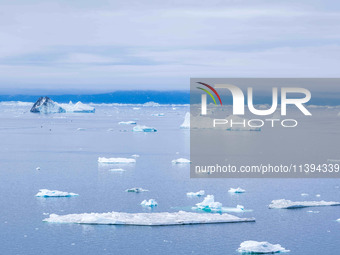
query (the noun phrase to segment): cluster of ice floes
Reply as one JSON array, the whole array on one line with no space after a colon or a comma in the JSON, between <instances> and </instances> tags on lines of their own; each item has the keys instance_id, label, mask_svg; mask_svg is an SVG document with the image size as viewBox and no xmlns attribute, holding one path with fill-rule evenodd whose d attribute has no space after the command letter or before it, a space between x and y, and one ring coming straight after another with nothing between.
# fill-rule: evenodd
<instances>
[{"instance_id":1,"label":"cluster of ice floes","mask_svg":"<svg viewBox=\"0 0 340 255\"><path fill-rule=\"evenodd\" d=\"M252 222L254 222L255 218L241 218L228 214L207 214L188 212L180 211L169 213L170 212L152 213L127 213L119 212L97 213L72 214L66 215L49 214L49 218L44 219L45 222L58 223L67 223L90 224L100 224L123 225L143 225L147 226L154 225L158 226L171 225L197 224L220 223Z\"/></svg>"},{"instance_id":2,"label":"cluster of ice floes","mask_svg":"<svg viewBox=\"0 0 340 255\"><path fill-rule=\"evenodd\" d=\"M330 201L331 202L323 201L302 201L294 202L289 200L281 199L279 200L273 200L269 206L269 208L274 209L291 209L307 207L327 206L336 206L340 205L340 202L336 202Z\"/></svg>"},{"instance_id":3,"label":"cluster of ice floes","mask_svg":"<svg viewBox=\"0 0 340 255\"><path fill-rule=\"evenodd\" d=\"M136 161L135 159L127 158L111 158L99 157L98 159L98 163L105 164L120 164L135 163Z\"/></svg>"},{"instance_id":4,"label":"cluster of ice floes","mask_svg":"<svg viewBox=\"0 0 340 255\"><path fill-rule=\"evenodd\" d=\"M148 127L143 125L138 125L134 127L133 126L133 131L136 132L157 132L157 130L156 129L152 127Z\"/></svg>"},{"instance_id":5,"label":"cluster of ice floes","mask_svg":"<svg viewBox=\"0 0 340 255\"><path fill-rule=\"evenodd\" d=\"M142 206L149 207L154 207L158 205L158 204L154 199L150 199L148 200L143 200L141 203Z\"/></svg>"},{"instance_id":6,"label":"cluster of ice floes","mask_svg":"<svg viewBox=\"0 0 340 255\"><path fill-rule=\"evenodd\" d=\"M207 212L221 212L219 213L226 212L233 212L237 213L242 212L248 212L252 210L245 210L244 206L240 205L237 205L237 207L222 207L222 203L218 202L215 202L214 197L213 195L207 195L202 202L198 203L197 203L195 207L192 207L192 209L197 210L199 210Z\"/></svg>"},{"instance_id":7,"label":"cluster of ice floes","mask_svg":"<svg viewBox=\"0 0 340 255\"><path fill-rule=\"evenodd\" d=\"M42 113L46 114L53 113L63 113L67 112L78 113L93 113L95 112L95 108L80 102L74 104L71 102L68 104L59 104L55 102L48 97L40 97L37 101L33 106L30 111L36 113Z\"/></svg>"},{"instance_id":8,"label":"cluster of ice floes","mask_svg":"<svg viewBox=\"0 0 340 255\"><path fill-rule=\"evenodd\" d=\"M191 197L196 196L201 196L205 195L205 191L203 190L201 190L197 192L189 192L188 191L187 196Z\"/></svg>"},{"instance_id":9,"label":"cluster of ice floes","mask_svg":"<svg viewBox=\"0 0 340 255\"><path fill-rule=\"evenodd\" d=\"M255 254L268 254L285 252L289 252L289 250L287 250L284 248L279 244L272 244L268 242L247 241L246 241L245 241L241 243L239 249L238 247L238 252L242 253Z\"/></svg>"},{"instance_id":10,"label":"cluster of ice floes","mask_svg":"<svg viewBox=\"0 0 340 255\"><path fill-rule=\"evenodd\" d=\"M181 124L180 128L185 129L189 129L190 127L190 114L188 111L185 116L184 122Z\"/></svg>"},{"instance_id":11,"label":"cluster of ice floes","mask_svg":"<svg viewBox=\"0 0 340 255\"><path fill-rule=\"evenodd\" d=\"M184 158L180 158L178 159L172 160L172 163L175 164L189 164L192 162L189 160Z\"/></svg>"},{"instance_id":12,"label":"cluster of ice floes","mask_svg":"<svg viewBox=\"0 0 340 255\"><path fill-rule=\"evenodd\" d=\"M122 121L117 124L121 125L136 125L137 124L136 121Z\"/></svg>"},{"instance_id":13,"label":"cluster of ice floes","mask_svg":"<svg viewBox=\"0 0 340 255\"><path fill-rule=\"evenodd\" d=\"M133 193L147 192L148 190L142 188L134 187L136 188L131 188L126 190L126 192L135 192Z\"/></svg>"},{"instance_id":14,"label":"cluster of ice floes","mask_svg":"<svg viewBox=\"0 0 340 255\"><path fill-rule=\"evenodd\" d=\"M78 194L74 193L65 192L56 190L40 189L38 193L34 196L39 197L65 197L78 196Z\"/></svg>"},{"instance_id":15,"label":"cluster of ice floes","mask_svg":"<svg viewBox=\"0 0 340 255\"><path fill-rule=\"evenodd\" d=\"M228 192L233 193L243 193L247 191L239 187L237 188L230 188L228 191Z\"/></svg>"}]
</instances>

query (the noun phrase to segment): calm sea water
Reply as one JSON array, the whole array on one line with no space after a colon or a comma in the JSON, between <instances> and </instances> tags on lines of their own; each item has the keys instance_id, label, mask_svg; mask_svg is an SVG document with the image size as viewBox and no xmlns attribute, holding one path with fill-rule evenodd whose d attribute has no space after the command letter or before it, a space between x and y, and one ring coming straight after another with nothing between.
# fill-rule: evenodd
<instances>
[{"instance_id":1,"label":"calm sea water","mask_svg":"<svg viewBox=\"0 0 340 255\"><path fill-rule=\"evenodd\" d=\"M188 165L172 165L171 160L181 157L189 158L189 131L178 129L189 107L177 105L174 111L171 106L151 107L143 107L139 110L133 110L133 106L96 106L96 114L57 114L46 116L30 113L28 105L2 105L0 107L0 206L0 254L23 254L27 255L48 254L236 254L240 243L247 240L266 241L280 244L287 249L291 250L290 254L339 254L340 223L335 221L340 217L340 207L329 207L307 208L295 210L268 210L268 204L275 199L340 201L340 179L190 179ZM67 214L73 213L118 211L123 212L154 212L188 210L196 203L200 202L203 198L187 198L186 192L204 189L206 193L215 195L215 199L225 206L232 207L240 204L254 211L236 215L243 217L256 217L256 223L217 224L155 227L133 226L55 224L42 222L47 213ZM133 154L139 154L136 165L120 166L127 171L120 173L110 172L108 168L98 166L97 157L129 157ZM42 188L53 189L78 193L79 197L65 198L38 198L34 195ZM117 125L119 121L135 120L139 123L158 128L158 133L131 133L132 126ZM140 201L151 198L157 199L159 206L151 211L140 206ZM138 194L124 192L126 188L141 187L151 191ZM228 188L240 186L248 191L243 194L228 194ZM326 111L330 118L329 124L340 119L336 116L338 110L331 109ZM339 139L339 130L328 130L330 136ZM152 113L164 113L165 117L153 117ZM333 153L330 157L340 156L338 151ZM308 193L309 197L302 197L300 193ZM78 127L86 130L77 131Z\"/></svg>"}]
</instances>

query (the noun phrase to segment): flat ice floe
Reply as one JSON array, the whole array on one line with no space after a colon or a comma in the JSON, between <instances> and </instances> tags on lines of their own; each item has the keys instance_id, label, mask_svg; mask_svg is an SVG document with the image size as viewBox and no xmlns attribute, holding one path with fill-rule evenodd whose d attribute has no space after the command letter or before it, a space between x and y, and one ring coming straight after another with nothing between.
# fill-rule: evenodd
<instances>
[{"instance_id":1,"label":"flat ice floe","mask_svg":"<svg viewBox=\"0 0 340 255\"><path fill-rule=\"evenodd\" d=\"M243 193L247 191L239 187L237 188L230 188L228 191L228 192L233 193Z\"/></svg>"},{"instance_id":2,"label":"flat ice floe","mask_svg":"<svg viewBox=\"0 0 340 255\"><path fill-rule=\"evenodd\" d=\"M178 159L172 160L172 163L175 164L189 164L192 162L189 160L184 158L180 158Z\"/></svg>"},{"instance_id":3,"label":"flat ice floe","mask_svg":"<svg viewBox=\"0 0 340 255\"><path fill-rule=\"evenodd\" d=\"M140 188L134 187L136 188L131 188L126 190L126 192L135 192L133 193L147 192L148 190L141 188Z\"/></svg>"},{"instance_id":4,"label":"flat ice floe","mask_svg":"<svg viewBox=\"0 0 340 255\"><path fill-rule=\"evenodd\" d=\"M197 192L188 192L186 195L190 197L195 196L202 196L206 193L205 192L204 190L201 190Z\"/></svg>"},{"instance_id":5,"label":"flat ice floe","mask_svg":"<svg viewBox=\"0 0 340 255\"><path fill-rule=\"evenodd\" d=\"M150 199L148 200L143 200L141 203L142 206L149 207L154 207L158 205L158 204L154 199Z\"/></svg>"},{"instance_id":6,"label":"flat ice floe","mask_svg":"<svg viewBox=\"0 0 340 255\"><path fill-rule=\"evenodd\" d=\"M78 196L78 194L74 193L65 192L56 190L40 189L38 193L34 196L39 197L65 197Z\"/></svg>"},{"instance_id":7,"label":"flat ice floe","mask_svg":"<svg viewBox=\"0 0 340 255\"><path fill-rule=\"evenodd\" d=\"M136 125L138 126L133 127L133 131L136 132L157 132L157 130L155 128L151 127L144 126L140 125Z\"/></svg>"},{"instance_id":8,"label":"flat ice floe","mask_svg":"<svg viewBox=\"0 0 340 255\"><path fill-rule=\"evenodd\" d=\"M281 199L279 200L273 200L269 206L269 208L274 209L291 209L307 207L326 206L339 206L340 204L340 202L336 202L330 201L331 202L323 201L308 201L294 202L289 200Z\"/></svg>"},{"instance_id":9,"label":"flat ice floe","mask_svg":"<svg viewBox=\"0 0 340 255\"><path fill-rule=\"evenodd\" d=\"M119 212L97 213L72 214L64 215L50 214L49 218L44 219L43 221L53 223L66 223L89 224L125 225L158 226L174 225L197 224L222 223L250 222L254 222L255 218L241 218L228 214L208 214L179 211L180 212L142 213L127 213Z\"/></svg>"},{"instance_id":10,"label":"flat ice floe","mask_svg":"<svg viewBox=\"0 0 340 255\"><path fill-rule=\"evenodd\" d=\"M135 159L127 158L111 158L99 157L98 159L98 163L107 164L122 164L131 163L135 163L136 161Z\"/></svg>"},{"instance_id":11,"label":"flat ice floe","mask_svg":"<svg viewBox=\"0 0 340 255\"><path fill-rule=\"evenodd\" d=\"M238 252L242 253L255 254L267 254L274 253L289 252L289 250L287 250L284 248L279 244L272 244L268 242L247 241L246 241L245 241L241 243L239 249L238 247Z\"/></svg>"},{"instance_id":12,"label":"flat ice floe","mask_svg":"<svg viewBox=\"0 0 340 255\"><path fill-rule=\"evenodd\" d=\"M185 116L184 122L180 125L181 130L182 129L189 129L190 127L190 114L188 111Z\"/></svg>"},{"instance_id":13,"label":"flat ice floe","mask_svg":"<svg viewBox=\"0 0 340 255\"><path fill-rule=\"evenodd\" d=\"M117 124L121 125L134 125L138 124L134 121L122 121Z\"/></svg>"}]
</instances>

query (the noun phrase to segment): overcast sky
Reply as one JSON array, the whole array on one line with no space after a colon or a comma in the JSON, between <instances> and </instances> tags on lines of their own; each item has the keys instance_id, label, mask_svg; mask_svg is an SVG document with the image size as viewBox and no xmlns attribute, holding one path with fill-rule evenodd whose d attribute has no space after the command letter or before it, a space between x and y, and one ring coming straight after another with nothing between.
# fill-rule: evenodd
<instances>
[{"instance_id":1,"label":"overcast sky","mask_svg":"<svg viewBox=\"0 0 340 255\"><path fill-rule=\"evenodd\" d=\"M112 91L120 89L154 89L158 90L181 89L189 89L189 77L339 77L340 47L340 8L336 1L288 1L262 1L250 0L218 1L212 0L206 1L130 1L69 0L59 1L37 0L0 0L0 93L16 93L52 90L59 91Z\"/></svg>"}]
</instances>

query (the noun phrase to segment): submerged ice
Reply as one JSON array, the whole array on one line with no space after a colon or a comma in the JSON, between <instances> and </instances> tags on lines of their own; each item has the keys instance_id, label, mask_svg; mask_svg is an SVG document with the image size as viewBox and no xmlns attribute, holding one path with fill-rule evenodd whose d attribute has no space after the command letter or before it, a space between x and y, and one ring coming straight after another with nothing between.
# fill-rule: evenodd
<instances>
[{"instance_id":1,"label":"submerged ice","mask_svg":"<svg viewBox=\"0 0 340 255\"><path fill-rule=\"evenodd\" d=\"M78 196L78 194L74 193L65 192L56 190L40 189L38 193L34 196L39 197L65 197Z\"/></svg>"},{"instance_id":2,"label":"submerged ice","mask_svg":"<svg viewBox=\"0 0 340 255\"><path fill-rule=\"evenodd\" d=\"M331 202L323 201L300 201L294 202L290 200L281 199L279 200L273 200L269 206L269 208L274 209L291 209L307 207L326 206L336 206L340 205L340 202L336 202L330 201Z\"/></svg>"},{"instance_id":3,"label":"submerged ice","mask_svg":"<svg viewBox=\"0 0 340 255\"><path fill-rule=\"evenodd\" d=\"M127 213L119 212L97 213L72 214L64 215L50 214L48 218L44 219L45 222L58 223L66 223L89 224L98 224L121 225L133 225L158 226L173 225L196 224L221 223L251 222L255 222L255 218L241 218L228 214L207 214L188 212L181 211L177 212L145 213Z\"/></svg>"},{"instance_id":4,"label":"submerged ice","mask_svg":"<svg viewBox=\"0 0 340 255\"><path fill-rule=\"evenodd\" d=\"M239 249L238 247L238 252L242 253L255 254L268 254L272 253L289 252L289 250L287 250L284 248L279 244L272 244L268 242L264 241L265 242L251 241L245 241L241 243Z\"/></svg>"}]
</instances>

